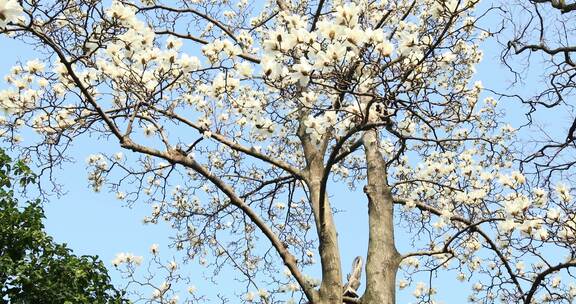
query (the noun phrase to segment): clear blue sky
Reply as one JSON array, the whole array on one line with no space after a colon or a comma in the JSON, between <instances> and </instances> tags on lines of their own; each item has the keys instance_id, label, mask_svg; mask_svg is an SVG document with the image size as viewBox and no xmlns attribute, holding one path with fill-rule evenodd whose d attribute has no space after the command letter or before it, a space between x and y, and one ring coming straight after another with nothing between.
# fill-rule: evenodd
<instances>
[{"instance_id":1,"label":"clear blue sky","mask_svg":"<svg viewBox=\"0 0 576 304\"><path fill-rule=\"evenodd\" d=\"M48 232L59 242L66 243L78 254L95 254L100 256L107 266L111 267L111 261L118 252L128 252L149 257L148 250L151 243L160 243L164 258L171 258L166 246L171 230L165 225L142 225L142 218L150 213L150 207L143 204L137 204L131 208L126 207L111 194L105 190L101 193L94 193L88 188L85 158L90 154L103 151L118 151L117 142L104 142L98 139L84 137L76 142L70 154L74 156L76 162L68 164L56 173L67 194L61 197L53 197L45 207L47 218L45 222ZM367 241L367 224L365 220L366 209L363 193L348 193L344 187L330 187L330 193L338 198L339 206L358 206L336 216L339 232L344 268L346 274L353 258L357 255L364 255ZM499 48L494 45L485 45L484 50L485 54L484 61L478 68L477 78L483 81L487 88L504 89L509 81L510 74L498 64ZM2 57L0 64L0 74L5 75L16 60L25 61L34 57L34 52L27 46L0 36L0 53ZM438 299L446 303L463 303L470 290L468 284L456 282L454 272L437 279L435 287L439 292ZM193 283L202 291L211 288L198 273L198 266L189 266ZM513 125L518 126L522 118L520 109L511 104L507 107L514 121ZM399 293L398 303L410 303L413 299L410 289ZM233 289L236 283L230 280L222 280L218 290ZM397 235L400 249L407 247L408 235ZM110 270L115 282L119 282L118 272ZM461 284L461 288L454 288L455 284ZM6 87L2 81L0 88Z\"/></svg>"}]
</instances>

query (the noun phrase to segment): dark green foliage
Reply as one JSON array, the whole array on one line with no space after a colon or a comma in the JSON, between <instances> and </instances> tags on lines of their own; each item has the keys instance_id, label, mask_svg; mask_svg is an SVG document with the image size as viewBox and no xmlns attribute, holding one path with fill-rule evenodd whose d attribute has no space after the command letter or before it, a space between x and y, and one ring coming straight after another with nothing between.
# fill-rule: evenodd
<instances>
[{"instance_id":1,"label":"dark green foliage","mask_svg":"<svg viewBox=\"0 0 576 304\"><path fill-rule=\"evenodd\" d=\"M104 265L97 257L73 255L71 250L64 245L54 243L53 239L45 233L43 224L44 212L39 201L29 201L20 205L14 194L14 189L36 183L36 177L23 161L13 161L0 149L0 303L28 303L32 304L41 303L125 303L120 292L111 285L107 270Z\"/></svg>"}]
</instances>

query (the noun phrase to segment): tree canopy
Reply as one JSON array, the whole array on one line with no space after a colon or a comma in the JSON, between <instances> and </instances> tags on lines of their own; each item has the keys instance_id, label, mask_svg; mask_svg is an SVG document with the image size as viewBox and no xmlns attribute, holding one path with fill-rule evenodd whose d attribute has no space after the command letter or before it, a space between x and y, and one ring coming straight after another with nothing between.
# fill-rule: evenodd
<instances>
[{"instance_id":1,"label":"tree canopy","mask_svg":"<svg viewBox=\"0 0 576 304\"><path fill-rule=\"evenodd\" d=\"M122 294L111 284L107 269L96 256L77 256L64 244L58 244L45 232L43 223L44 213L40 201L19 202L16 198L18 189L35 183L36 177L23 161L12 161L4 151L0 150L0 301L4 303L22 304L29 303L126 303L122 299Z\"/></svg>"},{"instance_id":2,"label":"tree canopy","mask_svg":"<svg viewBox=\"0 0 576 304\"><path fill-rule=\"evenodd\" d=\"M417 303L435 303L437 274L447 272L457 280L471 282L470 303L571 303L576 296L573 269L576 265L576 208L573 185L561 177L543 180L523 166L532 160L523 149L526 141L511 124L501 101L515 97L486 89L475 73L483 57L482 42L508 32L485 24L493 13L500 17L510 13L497 6L480 5L478 0L230 1L95 0L35 1L0 0L0 32L36 48L39 58L17 63L5 78L10 88L0 91L0 106L9 113L0 123L4 142L40 168L49 183L61 164L70 160L70 146L82 138L92 138L95 152L87 157L88 183L94 191L110 190L129 204L149 203L153 208L144 223L168 222L173 230L172 245L183 253L182 260L164 265L156 256L158 247L150 248L155 259L169 275L160 285L133 277L142 257L121 253L114 262L135 285L149 287L153 292L138 297L152 303L177 302L175 270L198 263L210 270L214 280L232 269L238 285L233 302L332 304L336 303L395 304L397 289L411 288ZM368 243L354 262L351 275L345 278L338 232L347 228L334 220L336 211L364 207ZM226 303L229 295L200 295L195 290L184 301L194 303L209 299ZM572 5L559 1L531 0L534 6L551 4L570 14ZM397 234L410 235L410 250L399 252ZM342 201L337 194L347 191L358 197L354 202ZM520 40L511 37L507 46L521 54ZM317 264L322 278L309 275ZM363 291L358 288L361 272L365 275ZM548 48L523 46L536 51ZM506 26L515 29L513 19Z\"/></svg>"}]
</instances>

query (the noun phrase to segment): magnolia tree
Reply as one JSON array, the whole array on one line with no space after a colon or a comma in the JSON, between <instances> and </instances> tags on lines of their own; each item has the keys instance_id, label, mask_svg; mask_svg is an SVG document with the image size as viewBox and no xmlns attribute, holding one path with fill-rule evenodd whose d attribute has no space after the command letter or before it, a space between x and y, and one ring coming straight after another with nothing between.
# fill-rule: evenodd
<instances>
[{"instance_id":1,"label":"magnolia tree","mask_svg":"<svg viewBox=\"0 0 576 304\"><path fill-rule=\"evenodd\" d=\"M538 86L540 90L525 92L514 97L529 106L531 122L540 122L538 115L542 110L555 108L558 113L567 114L569 122L562 126L562 132L546 132L536 149L527 154L525 161L543 183L549 183L557 177L570 178L575 174L573 170L576 163L573 156L576 137L576 121L574 117L574 96L576 69L576 27L572 19L576 13L576 2L572 1L542 0L530 0L532 1L510 2L510 7L504 15L510 25L510 29L506 35L502 35L501 41L505 46L502 59L515 75L518 82L522 81L524 71L538 69L538 73L532 73L544 78L545 86Z\"/></svg>"},{"instance_id":2,"label":"magnolia tree","mask_svg":"<svg viewBox=\"0 0 576 304\"><path fill-rule=\"evenodd\" d=\"M150 202L154 208L145 223L168 222L174 230L173 245L183 253L183 261L164 262L153 244L151 262L165 273L166 281L159 285L135 276L141 257L121 253L113 263L135 284L153 289L146 302L175 302L175 281L186 279L176 272L194 261L210 268L216 278L223 269L233 268L238 285L234 302L279 303L396 303L396 289L409 288L418 303L436 302L437 274L447 272L471 287L469 301L487 303L570 303L576 296L570 267L576 266L574 202L570 188L558 182L553 191L540 189L515 168L516 147L522 144L494 99L483 95L483 84L474 81L475 66L483 58L479 43L491 35L478 24L490 10L479 11L477 0L285 1L118 1L74 0L66 1L0 0L0 33L33 46L40 58L17 64L5 78L10 87L0 92L0 103L6 114L0 123L4 142L39 167L48 181L60 163L70 160L69 147L78 139L91 137L112 147L88 157L89 183L95 191L111 190L128 203ZM353 221L367 221L368 246L354 261L352 274L345 276L338 233L350 223L334 223L336 210L367 208L367 217ZM224 296L210 298L191 287L187 302L228 301ZM409 236L409 251L399 252L395 235ZM353 203L337 200L346 189L358 197ZM317 264L322 278L311 278Z\"/></svg>"}]
</instances>

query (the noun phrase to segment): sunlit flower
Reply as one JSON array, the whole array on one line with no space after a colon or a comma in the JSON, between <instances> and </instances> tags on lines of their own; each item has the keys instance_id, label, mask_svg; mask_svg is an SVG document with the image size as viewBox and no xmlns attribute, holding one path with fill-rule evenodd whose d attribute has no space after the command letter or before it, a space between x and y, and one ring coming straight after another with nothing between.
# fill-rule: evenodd
<instances>
[{"instance_id":1,"label":"sunlit flower","mask_svg":"<svg viewBox=\"0 0 576 304\"><path fill-rule=\"evenodd\" d=\"M255 296L254 292L250 291L246 293L244 297L246 301L250 302L254 301L255 297L256 299L256 294Z\"/></svg>"},{"instance_id":2,"label":"sunlit flower","mask_svg":"<svg viewBox=\"0 0 576 304\"><path fill-rule=\"evenodd\" d=\"M570 190L563 184L558 184L556 187L556 191L561 200L565 202L568 202L572 200L572 195L571 197Z\"/></svg>"},{"instance_id":3,"label":"sunlit flower","mask_svg":"<svg viewBox=\"0 0 576 304\"><path fill-rule=\"evenodd\" d=\"M482 290L484 286L483 285L482 283L478 282L473 285L473 290L476 292L478 292Z\"/></svg>"},{"instance_id":4,"label":"sunlit flower","mask_svg":"<svg viewBox=\"0 0 576 304\"><path fill-rule=\"evenodd\" d=\"M157 255L159 251L159 245L155 243L150 246L150 252L155 255Z\"/></svg>"},{"instance_id":5,"label":"sunlit flower","mask_svg":"<svg viewBox=\"0 0 576 304\"><path fill-rule=\"evenodd\" d=\"M6 27L8 23L16 23L20 15L23 14L23 10L18 1L14 0L0 0L0 30Z\"/></svg>"},{"instance_id":6,"label":"sunlit flower","mask_svg":"<svg viewBox=\"0 0 576 304\"><path fill-rule=\"evenodd\" d=\"M123 192L120 191L116 193L116 198L119 200L124 200L126 198L126 194Z\"/></svg>"},{"instance_id":7,"label":"sunlit flower","mask_svg":"<svg viewBox=\"0 0 576 304\"><path fill-rule=\"evenodd\" d=\"M194 294L197 290L197 287L194 285L192 285L188 287L188 291L190 294Z\"/></svg>"},{"instance_id":8,"label":"sunlit flower","mask_svg":"<svg viewBox=\"0 0 576 304\"><path fill-rule=\"evenodd\" d=\"M262 298L267 298L269 295L268 291L265 289L262 288L258 290L258 296Z\"/></svg>"},{"instance_id":9,"label":"sunlit flower","mask_svg":"<svg viewBox=\"0 0 576 304\"><path fill-rule=\"evenodd\" d=\"M172 271L176 270L178 266L178 264L174 261L172 261L168 263L168 268Z\"/></svg>"}]
</instances>

